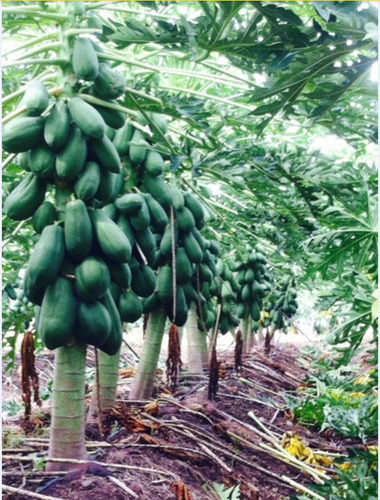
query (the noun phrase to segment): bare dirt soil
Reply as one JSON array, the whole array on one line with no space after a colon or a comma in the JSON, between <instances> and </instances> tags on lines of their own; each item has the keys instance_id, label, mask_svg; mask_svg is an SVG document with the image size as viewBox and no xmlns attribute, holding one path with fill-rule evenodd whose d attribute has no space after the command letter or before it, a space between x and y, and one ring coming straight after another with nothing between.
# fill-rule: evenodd
<instances>
[{"instance_id":1,"label":"bare dirt soil","mask_svg":"<svg viewBox=\"0 0 380 500\"><path fill-rule=\"evenodd\" d=\"M238 485L241 500L284 500L297 493L292 481L305 486L314 480L296 466L273 457L273 439L280 441L284 433L292 431L301 437L310 447L329 452L343 452L354 442L336 437L330 433L318 434L315 430L297 425L291 412L286 410L283 395L297 389L305 378L306 370L297 363L298 348L288 344L275 344L268 358L260 348L243 357L243 369L235 372L233 348L219 352L219 391L214 401L208 401L208 376L190 376L184 368L181 372L177 389L171 393L165 385L162 372L158 374L155 394L151 401L128 401L128 394L134 370L132 358L124 357L124 368L120 370L119 392L116 406L102 415L102 426L87 427L87 441L90 463L77 465L77 471L61 474L43 472L43 462L48 446L49 406L46 402L39 412L34 411L26 434L22 418L8 419L3 426L3 500L19 500L31 498L25 491L37 493L51 499L82 500L166 499L181 500L203 500L220 498L211 491L213 483L224 485L225 489ZM52 373L52 354L44 354L37 358L37 366L42 383L47 383ZM6 487L19 488L25 492L9 492ZM255 420L248 416L249 411L254 413ZM326 473L332 476L332 471L327 469Z\"/></svg>"}]
</instances>

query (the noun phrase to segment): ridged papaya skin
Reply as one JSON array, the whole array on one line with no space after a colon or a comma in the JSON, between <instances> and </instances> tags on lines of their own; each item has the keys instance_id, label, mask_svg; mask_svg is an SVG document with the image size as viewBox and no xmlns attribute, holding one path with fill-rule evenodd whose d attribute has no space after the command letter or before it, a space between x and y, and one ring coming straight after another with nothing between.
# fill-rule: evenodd
<instances>
[{"instance_id":1,"label":"ridged papaya skin","mask_svg":"<svg viewBox=\"0 0 380 500\"><path fill-rule=\"evenodd\" d=\"M107 265L110 273L111 281L113 282L124 290L128 289L131 285L132 275L130 267L127 263L119 264L109 261L107 261Z\"/></svg>"},{"instance_id":2,"label":"ridged papaya skin","mask_svg":"<svg viewBox=\"0 0 380 500\"><path fill-rule=\"evenodd\" d=\"M110 315L105 306L98 301L89 303L83 302L78 306L77 323L75 327L75 336L80 343L85 343L97 347L101 347L106 341L111 333L112 323Z\"/></svg>"},{"instance_id":3,"label":"ridged papaya skin","mask_svg":"<svg viewBox=\"0 0 380 500\"><path fill-rule=\"evenodd\" d=\"M116 222L118 226L122 231L128 239L132 248L135 244L135 239L133 230L128 218L122 214L120 214L117 218Z\"/></svg>"},{"instance_id":4,"label":"ridged papaya skin","mask_svg":"<svg viewBox=\"0 0 380 500\"><path fill-rule=\"evenodd\" d=\"M53 177L55 166L55 156L51 149L47 145L43 144L29 151L28 160L30 171L39 177L48 179Z\"/></svg>"},{"instance_id":5,"label":"ridged papaya skin","mask_svg":"<svg viewBox=\"0 0 380 500\"><path fill-rule=\"evenodd\" d=\"M129 149L129 142L131 141L133 133L133 127L130 122L126 121L122 127L117 131L113 140L114 145L120 156L120 157L125 156Z\"/></svg>"},{"instance_id":6,"label":"ridged papaya skin","mask_svg":"<svg viewBox=\"0 0 380 500\"><path fill-rule=\"evenodd\" d=\"M188 317L189 310L187 305L186 298L183 288L179 285L176 289L176 308L173 312L173 300L169 305L167 309L167 314L171 322L180 327L185 325Z\"/></svg>"},{"instance_id":7,"label":"ridged papaya skin","mask_svg":"<svg viewBox=\"0 0 380 500\"><path fill-rule=\"evenodd\" d=\"M27 151L39 145L43 142L43 137L45 122L45 118L41 117L34 117L20 116L13 119L5 125L2 130L2 146L4 150L9 153L18 153Z\"/></svg>"},{"instance_id":8,"label":"ridged papaya skin","mask_svg":"<svg viewBox=\"0 0 380 500\"><path fill-rule=\"evenodd\" d=\"M33 216L32 223L33 228L37 234L41 234L45 227L53 224L56 218L56 210L53 204L48 201L44 201L36 211Z\"/></svg>"},{"instance_id":9,"label":"ridged papaya skin","mask_svg":"<svg viewBox=\"0 0 380 500\"><path fill-rule=\"evenodd\" d=\"M105 213L98 209L97 209L90 212L90 216L92 221L95 235L98 243L104 255L113 261L120 263L128 262L131 257L131 251L132 249L129 240L115 222L110 219Z\"/></svg>"},{"instance_id":10,"label":"ridged papaya skin","mask_svg":"<svg viewBox=\"0 0 380 500\"><path fill-rule=\"evenodd\" d=\"M100 300L100 301L106 308L109 314L110 314L112 327L111 328L111 332L104 344L99 348L104 352L110 356L116 354L120 348L122 343L122 338L123 332L119 312L109 289L108 289L106 293Z\"/></svg>"},{"instance_id":11,"label":"ridged papaya skin","mask_svg":"<svg viewBox=\"0 0 380 500\"><path fill-rule=\"evenodd\" d=\"M32 216L44 200L46 189L46 181L36 176L32 173L28 173L24 178L7 197L4 203L4 207L3 208L8 217L14 220L25 220Z\"/></svg>"},{"instance_id":12,"label":"ridged papaya skin","mask_svg":"<svg viewBox=\"0 0 380 500\"><path fill-rule=\"evenodd\" d=\"M64 146L69 136L70 130L70 116L68 108L66 104L62 102L57 102L52 109L49 115L47 116L44 128L44 138L46 143L54 150L59 150Z\"/></svg>"},{"instance_id":13,"label":"ridged papaya skin","mask_svg":"<svg viewBox=\"0 0 380 500\"><path fill-rule=\"evenodd\" d=\"M94 197L99 188L100 180L100 170L99 165L95 162L90 161L85 163L84 167L77 179L74 186L74 191L77 197L82 200L85 201L89 200Z\"/></svg>"},{"instance_id":14,"label":"ridged papaya skin","mask_svg":"<svg viewBox=\"0 0 380 500\"><path fill-rule=\"evenodd\" d=\"M87 81L91 81L95 79L98 75L99 71L99 64L97 55L93 45L89 38L80 37L75 40L74 44L72 61L73 67L74 72L77 77Z\"/></svg>"},{"instance_id":15,"label":"ridged papaya skin","mask_svg":"<svg viewBox=\"0 0 380 500\"><path fill-rule=\"evenodd\" d=\"M153 197L165 210L169 210L172 204L172 198L171 193L167 185L163 179L159 176L153 177L146 172L143 179L143 183L146 189Z\"/></svg>"},{"instance_id":16,"label":"ridged papaya skin","mask_svg":"<svg viewBox=\"0 0 380 500\"><path fill-rule=\"evenodd\" d=\"M70 100L68 105L71 116L74 122L85 136L97 139L101 139L104 135L106 126L104 120L98 111L90 104L79 97L75 97Z\"/></svg>"},{"instance_id":17,"label":"ridged papaya skin","mask_svg":"<svg viewBox=\"0 0 380 500\"><path fill-rule=\"evenodd\" d=\"M59 178L63 180L70 181L74 180L76 178L83 168L86 160L87 152L87 143L85 138L81 131L78 127L74 126L71 130L67 141L63 149L58 154L56 160L56 171Z\"/></svg>"},{"instance_id":18,"label":"ridged papaya skin","mask_svg":"<svg viewBox=\"0 0 380 500\"><path fill-rule=\"evenodd\" d=\"M25 171L30 172L29 163L28 165L29 152L23 152L18 154L15 160L15 164L19 166L25 170Z\"/></svg>"},{"instance_id":19,"label":"ridged papaya skin","mask_svg":"<svg viewBox=\"0 0 380 500\"><path fill-rule=\"evenodd\" d=\"M138 213L135 215L131 215L129 218L132 226L135 231L142 231L149 227L150 223L151 223L150 212L147 204L144 198L142 196L142 206Z\"/></svg>"},{"instance_id":20,"label":"ridged papaya skin","mask_svg":"<svg viewBox=\"0 0 380 500\"><path fill-rule=\"evenodd\" d=\"M143 197L139 194L135 193L128 193L115 200L115 205L119 211L123 214L133 215L137 215L142 208L144 201Z\"/></svg>"},{"instance_id":21,"label":"ridged papaya skin","mask_svg":"<svg viewBox=\"0 0 380 500\"><path fill-rule=\"evenodd\" d=\"M29 83L26 89L23 97L20 103L20 107L26 107L28 116L39 116L47 107L49 103L49 95L45 86L42 82L37 80Z\"/></svg>"},{"instance_id":22,"label":"ridged papaya skin","mask_svg":"<svg viewBox=\"0 0 380 500\"><path fill-rule=\"evenodd\" d=\"M43 342L47 348L52 350L65 345L73 339L76 319L76 300L74 294L73 285L72 281L62 277L58 277L54 283L50 284L47 288L42 302L39 323L39 328L38 332Z\"/></svg>"},{"instance_id":23,"label":"ridged papaya skin","mask_svg":"<svg viewBox=\"0 0 380 500\"><path fill-rule=\"evenodd\" d=\"M150 213L151 224L154 230L156 230L160 232L164 230L167 225L168 225L169 219L165 211L162 207L153 197L150 193L145 193L144 196L146 202Z\"/></svg>"},{"instance_id":24,"label":"ridged papaya skin","mask_svg":"<svg viewBox=\"0 0 380 500\"><path fill-rule=\"evenodd\" d=\"M131 162L135 165L139 165L143 163L146 156L147 150L146 149L149 145L144 136L140 130L136 129L133 134L129 148L129 157Z\"/></svg>"},{"instance_id":25,"label":"ridged papaya skin","mask_svg":"<svg viewBox=\"0 0 380 500\"><path fill-rule=\"evenodd\" d=\"M170 266L166 265L161 267L158 273L157 280L157 293L158 297L163 304L170 304L173 299L173 285L172 270Z\"/></svg>"},{"instance_id":26,"label":"ridged papaya skin","mask_svg":"<svg viewBox=\"0 0 380 500\"><path fill-rule=\"evenodd\" d=\"M149 265L140 264L140 265L132 270L132 277L131 286L134 293L141 297L147 298L154 292L156 285L156 279L155 275L153 271Z\"/></svg>"},{"instance_id":27,"label":"ridged papaya skin","mask_svg":"<svg viewBox=\"0 0 380 500\"><path fill-rule=\"evenodd\" d=\"M118 153L112 141L105 135L103 138L91 141L90 150L94 157L97 162L102 166L108 170L113 173L120 173L121 165L120 158Z\"/></svg>"},{"instance_id":28,"label":"ridged papaya skin","mask_svg":"<svg viewBox=\"0 0 380 500\"><path fill-rule=\"evenodd\" d=\"M158 152L154 151L147 151L146 157L144 163L144 167L145 169L150 175L155 176L162 175L164 171L164 161L162 157Z\"/></svg>"},{"instance_id":29,"label":"ridged papaya skin","mask_svg":"<svg viewBox=\"0 0 380 500\"><path fill-rule=\"evenodd\" d=\"M102 117L104 121L107 125L113 129L121 129L124 125L126 121L126 115L119 111L102 106L93 106L99 113ZM116 101L110 100L112 101L107 101L113 104L120 104Z\"/></svg>"},{"instance_id":30,"label":"ridged papaya skin","mask_svg":"<svg viewBox=\"0 0 380 500\"><path fill-rule=\"evenodd\" d=\"M24 287L24 294L26 298L31 302L36 305L41 306L42 302L46 289L46 287L40 287L37 285L33 285L31 282L29 275L26 273L25 275L23 287Z\"/></svg>"},{"instance_id":31,"label":"ridged papaya skin","mask_svg":"<svg viewBox=\"0 0 380 500\"><path fill-rule=\"evenodd\" d=\"M192 232L191 232L183 236L183 244L187 254L191 262L198 264L202 261L203 257L203 253L202 250L194 236Z\"/></svg>"},{"instance_id":32,"label":"ridged papaya skin","mask_svg":"<svg viewBox=\"0 0 380 500\"><path fill-rule=\"evenodd\" d=\"M142 313L142 304L138 296L131 290L120 295L118 307L120 315L121 320L128 323L133 323L141 317Z\"/></svg>"},{"instance_id":33,"label":"ridged papaya skin","mask_svg":"<svg viewBox=\"0 0 380 500\"><path fill-rule=\"evenodd\" d=\"M65 213L64 231L65 241L65 245L69 256L75 261L80 261L90 253L93 241L93 231L91 221L85 203L81 200L75 200L67 203Z\"/></svg>"},{"instance_id":34,"label":"ridged papaya skin","mask_svg":"<svg viewBox=\"0 0 380 500\"><path fill-rule=\"evenodd\" d=\"M62 264L64 256L64 236L63 229L56 225L48 225L42 232L41 236L34 249L29 260L26 272L30 279L32 285L39 287L44 287L56 280Z\"/></svg>"},{"instance_id":35,"label":"ridged papaya skin","mask_svg":"<svg viewBox=\"0 0 380 500\"><path fill-rule=\"evenodd\" d=\"M116 184L118 174L115 174L102 168L100 170L100 180L99 185L94 197L98 200L104 204L112 203L115 199L114 195Z\"/></svg>"},{"instance_id":36,"label":"ridged papaya skin","mask_svg":"<svg viewBox=\"0 0 380 500\"><path fill-rule=\"evenodd\" d=\"M188 257L185 249L178 246L176 254L176 280L177 284L182 285L190 281L193 274L193 266Z\"/></svg>"},{"instance_id":37,"label":"ridged papaya skin","mask_svg":"<svg viewBox=\"0 0 380 500\"><path fill-rule=\"evenodd\" d=\"M176 218L179 230L183 232L184 233L188 233L192 231L195 227L195 220L190 210L185 207L181 208L183 209L177 210L176 211Z\"/></svg>"},{"instance_id":38,"label":"ridged papaya skin","mask_svg":"<svg viewBox=\"0 0 380 500\"><path fill-rule=\"evenodd\" d=\"M81 298L87 301L95 301L104 296L110 285L110 275L109 270L105 262L100 259L93 256L90 256L83 260L75 269L75 290Z\"/></svg>"},{"instance_id":39,"label":"ridged papaya skin","mask_svg":"<svg viewBox=\"0 0 380 500\"><path fill-rule=\"evenodd\" d=\"M94 83L94 89L98 95L105 99L115 99L119 97L125 93L126 87L126 80L122 74L114 71L105 63L99 63L99 72L97 77Z\"/></svg>"},{"instance_id":40,"label":"ridged papaya skin","mask_svg":"<svg viewBox=\"0 0 380 500\"><path fill-rule=\"evenodd\" d=\"M185 192L184 195L185 202L185 206L191 211L196 221L203 220L204 218L204 211L201 203L196 196L189 192Z\"/></svg>"}]
</instances>

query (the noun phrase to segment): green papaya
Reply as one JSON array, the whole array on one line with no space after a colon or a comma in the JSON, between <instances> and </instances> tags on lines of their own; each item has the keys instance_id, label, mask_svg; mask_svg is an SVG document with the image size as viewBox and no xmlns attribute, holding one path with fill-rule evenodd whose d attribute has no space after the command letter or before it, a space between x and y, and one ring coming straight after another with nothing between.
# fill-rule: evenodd
<instances>
[{"instance_id":1,"label":"green papaya","mask_svg":"<svg viewBox=\"0 0 380 500\"><path fill-rule=\"evenodd\" d=\"M53 204L48 201L44 201L36 211L33 216L32 225L36 233L41 234L45 227L53 224L56 218L56 210Z\"/></svg>"},{"instance_id":2,"label":"green papaya","mask_svg":"<svg viewBox=\"0 0 380 500\"><path fill-rule=\"evenodd\" d=\"M159 303L158 297L156 292L153 293L153 294L146 298L142 298L142 304L143 312L144 314L148 314L157 310Z\"/></svg>"},{"instance_id":3,"label":"green papaya","mask_svg":"<svg viewBox=\"0 0 380 500\"><path fill-rule=\"evenodd\" d=\"M133 165L139 165L143 163L147 153L147 148L149 145L145 138L143 134L140 130L136 129L133 134L131 142L129 146L129 157Z\"/></svg>"},{"instance_id":4,"label":"green papaya","mask_svg":"<svg viewBox=\"0 0 380 500\"><path fill-rule=\"evenodd\" d=\"M142 206L138 213L135 215L130 215L130 222L135 231L142 231L146 229L150 225L151 221L150 216L150 212L147 204L145 200L146 199L142 197Z\"/></svg>"},{"instance_id":5,"label":"green papaya","mask_svg":"<svg viewBox=\"0 0 380 500\"><path fill-rule=\"evenodd\" d=\"M118 264L108 260L107 264L109 269L111 280L113 282L124 290L128 289L131 285L132 275L130 267L127 263Z\"/></svg>"},{"instance_id":6,"label":"green papaya","mask_svg":"<svg viewBox=\"0 0 380 500\"><path fill-rule=\"evenodd\" d=\"M166 265L161 267L158 273L157 280L157 293L158 297L163 304L168 304L168 305L172 302L173 298L173 285L172 270L170 266Z\"/></svg>"},{"instance_id":7,"label":"green papaya","mask_svg":"<svg viewBox=\"0 0 380 500\"><path fill-rule=\"evenodd\" d=\"M119 215L116 221L116 222L118 226L122 231L128 239L132 248L135 244L135 240L134 233L128 218L122 214L120 215Z\"/></svg>"},{"instance_id":8,"label":"green papaya","mask_svg":"<svg viewBox=\"0 0 380 500\"><path fill-rule=\"evenodd\" d=\"M166 120L164 116L160 114L152 112L150 115L152 121L155 126L160 130L162 134L166 134L168 130L168 125Z\"/></svg>"},{"instance_id":9,"label":"green papaya","mask_svg":"<svg viewBox=\"0 0 380 500\"><path fill-rule=\"evenodd\" d=\"M94 82L94 88L97 94L104 99L115 99L119 97L125 93L126 87L126 81L124 76L120 73L114 71L105 63L99 63L99 72Z\"/></svg>"},{"instance_id":10,"label":"green papaya","mask_svg":"<svg viewBox=\"0 0 380 500\"><path fill-rule=\"evenodd\" d=\"M171 192L168 186L163 179L159 176L152 176L145 172L144 179L144 185L146 189L152 196L165 210L169 210L172 204L172 197Z\"/></svg>"},{"instance_id":11,"label":"green papaya","mask_svg":"<svg viewBox=\"0 0 380 500\"><path fill-rule=\"evenodd\" d=\"M133 133L133 126L129 121L125 121L124 125L116 132L113 142L118 153L120 157L126 155L129 149L129 142L131 141Z\"/></svg>"},{"instance_id":12,"label":"green papaya","mask_svg":"<svg viewBox=\"0 0 380 500\"><path fill-rule=\"evenodd\" d=\"M166 257L168 257L172 255L172 248L173 244L172 237L172 227L169 223L165 230L162 238L160 243L160 247L159 248L161 253ZM174 244L176 245L177 241L176 234L176 230L175 233L175 240Z\"/></svg>"},{"instance_id":13,"label":"green papaya","mask_svg":"<svg viewBox=\"0 0 380 500\"><path fill-rule=\"evenodd\" d=\"M251 299L250 286L247 284L242 288L241 295L243 302L249 302Z\"/></svg>"},{"instance_id":14,"label":"green papaya","mask_svg":"<svg viewBox=\"0 0 380 500\"><path fill-rule=\"evenodd\" d=\"M91 221L85 203L80 199L74 201L68 202L66 206L64 227L65 245L69 256L76 261L80 261L90 253L93 241L93 233Z\"/></svg>"},{"instance_id":15,"label":"green papaya","mask_svg":"<svg viewBox=\"0 0 380 500\"><path fill-rule=\"evenodd\" d=\"M184 206L181 210L177 210L176 213L176 218L179 230L183 232L184 233L188 233L194 230L195 226L195 221L193 216L190 210L185 207Z\"/></svg>"},{"instance_id":16,"label":"green papaya","mask_svg":"<svg viewBox=\"0 0 380 500\"><path fill-rule=\"evenodd\" d=\"M195 196L190 192L188 191L184 193L185 205L192 213L196 221L203 220L204 218L204 211L203 207L201 203L196 196Z\"/></svg>"},{"instance_id":17,"label":"green papaya","mask_svg":"<svg viewBox=\"0 0 380 500\"><path fill-rule=\"evenodd\" d=\"M48 179L53 177L55 166L55 156L51 149L46 145L42 144L37 147L29 151L28 162L31 173L32 171L37 177L46 178Z\"/></svg>"},{"instance_id":18,"label":"green papaya","mask_svg":"<svg viewBox=\"0 0 380 500\"><path fill-rule=\"evenodd\" d=\"M90 104L79 97L73 97L69 102L68 107L73 121L85 136L96 139L100 139L104 136L106 125L100 113Z\"/></svg>"},{"instance_id":19,"label":"green papaya","mask_svg":"<svg viewBox=\"0 0 380 500\"><path fill-rule=\"evenodd\" d=\"M112 203L114 200L114 193L117 180L118 174L113 173L108 170L100 169L100 180L98 188L95 194L95 198L104 204Z\"/></svg>"},{"instance_id":20,"label":"green papaya","mask_svg":"<svg viewBox=\"0 0 380 500\"><path fill-rule=\"evenodd\" d=\"M29 83L26 89L23 97L20 103L19 107L25 107L27 110L27 116L40 116L43 111L48 107L49 101L49 95L47 90L45 86L41 81L36 80Z\"/></svg>"},{"instance_id":21,"label":"green papaya","mask_svg":"<svg viewBox=\"0 0 380 500\"><path fill-rule=\"evenodd\" d=\"M75 269L75 288L80 297L87 301L95 301L101 298L106 292L110 284L110 275L109 270L105 262L98 258L93 256L89 256L82 261Z\"/></svg>"},{"instance_id":22,"label":"green papaya","mask_svg":"<svg viewBox=\"0 0 380 500\"><path fill-rule=\"evenodd\" d=\"M188 257L185 249L181 247L178 247L176 255L176 278L177 284L182 285L190 281L193 274L193 267Z\"/></svg>"},{"instance_id":23,"label":"green papaya","mask_svg":"<svg viewBox=\"0 0 380 500\"><path fill-rule=\"evenodd\" d=\"M139 231L135 231L135 239L140 248L148 262L149 266L154 266L156 259L156 241L154 236L149 227Z\"/></svg>"},{"instance_id":24,"label":"green papaya","mask_svg":"<svg viewBox=\"0 0 380 500\"><path fill-rule=\"evenodd\" d=\"M128 193L115 200L115 205L120 212L124 214L133 215L137 215L143 207L144 202L144 198L140 194L134 193Z\"/></svg>"},{"instance_id":25,"label":"green papaya","mask_svg":"<svg viewBox=\"0 0 380 500\"><path fill-rule=\"evenodd\" d=\"M202 263L200 264L199 265L199 274L201 281L203 281L207 283L211 283L213 278L213 275L210 269L206 264Z\"/></svg>"},{"instance_id":26,"label":"green papaya","mask_svg":"<svg viewBox=\"0 0 380 500\"><path fill-rule=\"evenodd\" d=\"M125 113L109 108L105 106L93 106L99 113L102 117L104 121L107 125L113 129L121 129L124 125L126 121L126 117ZM110 103L118 105L119 103L116 101L111 100Z\"/></svg>"},{"instance_id":27,"label":"green papaya","mask_svg":"<svg viewBox=\"0 0 380 500\"><path fill-rule=\"evenodd\" d=\"M92 303L81 302L78 308L77 318L77 322L75 330L75 336L80 343L85 343L97 347L101 347L106 341L111 333L112 325L111 318L105 306L99 302L90 302Z\"/></svg>"},{"instance_id":28,"label":"green papaya","mask_svg":"<svg viewBox=\"0 0 380 500\"><path fill-rule=\"evenodd\" d=\"M60 101L55 104L47 118L44 127L44 138L46 143L54 150L59 150L64 146L68 139L70 132L70 121L71 123L70 114L67 105Z\"/></svg>"},{"instance_id":29,"label":"green papaya","mask_svg":"<svg viewBox=\"0 0 380 500\"><path fill-rule=\"evenodd\" d=\"M197 228L193 228L192 233L202 251L205 255L205 240L198 229Z\"/></svg>"},{"instance_id":30,"label":"green papaya","mask_svg":"<svg viewBox=\"0 0 380 500\"><path fill-rule=\"evenodd\" d=\"M67 141L63 149L58 154L56 160L56 171L59 178L66 181L71 181L75 179L82 170L86 161L87 151L87 144L84 136L78 127L74 126L71 130Z\"/></svg>"},{"instance_id":31,"label":"green papaya","mask_svg":"<svg viewBox=\"0 0 380 500\"><path fill-rule=\"evenodd\" d=\"M91 147L90 145L91 152L94 156L96 161L102 166L108 170L113 173L120 173L121 165L120 158L118 153L112 141L105 135L103 138L91 141Z\"/></svg>"},{"instance_id":32,"label":"green papaya","mask_svg":"<svg viewBox=\"0 0 380 500\"><path fill-rule=\"evenodd\" d=\"M111 332L104 344L99 348L104 352L110 356L116 354L119 350L121 346L122 342L123 331L121 322L119 312L113 299L110 290L108 289L105 294L100 300L100 301L106 308L111 318Z\"/></svg>"},{"instance_id":33,"label":"green papaya","mask_svg":"<svg viewBox=\"0 0 380 500\"><path fill-rule=\"evenodd\" d=\"M30 172L29 161L29 152L22 152L17 155L15 160L15 164L19 166L23 169L28 172Z\"/></svg>"},{"instance_id":34,"label":"green papaya","mask_svg":"<svg viewBox=\"0 0 380 500\"><path fill-rule=\"evenodd\" d=\"M148 207L150 215L151 223L153 229L160 232L163 231L168 224L169 220L167 215L165 211L159 203L154 199L152 195L148 193L144 193L144 197Z\"/></svg>"},{"instance_id":35,"label":"green papaya","mask_svg":"<svg viewBox=\"0 0 380 500\"><path fill-rule=\"evenodd\" d=\"M145 157L144 167L145 169L150 175L155 176L162 175L164 171L164 161L162 157L158 152L150 150L151 151L147 151L146 158Z\"/></svg>"},{"instance_id":36,"label":"green papaya","mask_svg":"<svg viewBox=\"0 0 380 500\"><path fill-rule=\"evenodd\" d=\"M42 303L39 321L39 334L43 342L47 348L52 350L65 345L73 339L76 317L76 303L72 281L62 277L58 277L54 282L47 287Z\"/></svg>"},{"instance_id":37,"label":"green papaya","mask_svg":"<svg viewBox=\"0 0 380 500\"><path fill-rule=\"evenodd\" d=\"M210 251L213 255L217 256L220 252L220 248L218 242L214 240L210 240ZM186 202L185 203L186 205ZM193 214L194 216L194 213Z\"/></svg>"},{"instance_id":38,"label":"green papaya","mask_svg":"<svg viewBox=\"0 0 380 500\"><path fill-rule=\"evenodd\" d=\"M138 296L143 297L148 297L154 292L156 285L156 277L153 271L149 265L141 264L132 271L132 280L131 285L132 289Z\"/></svg>"},{"instance_id":39,"label":"green papaya","mask_svg":"<svg viewBox=\"0 0 380 500\"><path fill-rule=\"evenodd\" d=\"M202 250L194 236L192 232L189 232L183 236L183 245L189 258L192 263L198 264L202 261L203 257L203 253Z\"/></svg>"},{"instance_id":40,"label":"green papaya","mask_svg":"<svg viewBox=\"0 0 380 500\"><path fill-rule=\"evenodd\" d=\"M116 207L113 203L109 203L109 204L103 206L101 209L108 217L114 221L116 221L118 216L118 211Z\"/></svg>"},{"instance_id":41,"label":"green papaya","mask_svg":"<svg viewBox=\"0 0 380 500\"><path fill-rule=\"evenodd\" d=\"M2 131L2 146L4 150L9 153L17 153L24 152L36 147L42 143L45 123L45 118L39 116L35 117L20 116L13 119L4 125Z\"/></svg>"},{"instance_id":42,"label":"green papaya","mask_svg":"<svg viewBox=\"0 0 380 500\"><path fill-rule=\"evenodd\" d=\"M249 284L251 284L253 283L255 279L255 275L254 271L250 268L248 268L245 273L244 278L245 282Z\"/></svg>"},{"instance_id":43,"label":"green papaya","mask_svg":"<svg viewBox=\"0 0 380 500\"><path fill-rule=\"evenodd\" d=\"M238 318L242 319L244 316L246 311L246 307L244 303L239 303L241 304L238 304L236 313L237 313Z\"/></svg>"},{"instance_id":44,"label":"green papaya","mask_svg":"<svg viewBox=\"0 0 380 500\"><path fill-rule=\"evenodd\" d=\"M79 175L74 185L74 191L76 196L83 201L87 201L94 197L98 190L100 182L100 169L98 163L91 161L85 162L85 164L83 169Z\"/></svg>"},{"instance_id":45,"label":"green papaya","mask_svg":"<svg viewBox=\"0 0 380 500\"><path fill-rule=\"evenodd\" d=\"M44 200L46 189L46 180L40 178L29 172L23 179L10 193L5 200L3 209L9 218L16 220L24 220L32 216Z\"/></svg>"},{"instance_id":46,"label":"green papaya","mask_svg":"<svg viewBox=\"0 0 380 500\"><path fill-rule=\"evenodd\" d=\"M93 45L89 38L77 37L74 43L72 61L73 69L76 76L81 79L88 81L93 81L98 76L99 70L99 64L97 55Z\"/></svg>"},{"instance_id":47,"label":"green papaya","mask_svg":"<svg viewBox=\"0 0 380 500\"><path fill-rule=\"evenodd\" d=\"M180 286L176 286L176 306L174 311L174 305L173 300L170 304L167 311L170 321L179 327L184 326L187 320L189 310L187 305L186 300L185 294L183 288Z\"/></svg>"},{"instance_id":48,"label":"green papaya","mask_svg":"<svg viewBox=\"0 0 380 500\"><path fill-rule=\"evenodd\" d=\"M116 223L109 218L105 213L98 209L91 211L91 217L93 224L95 234L99 245L105 256L114 261L120 263L128 262L131 257L131 245L127 237Z\"/></svg>"},{"instance_id":49,"label":"green papaya","mask_svg":"<svg viewBox=\"0 0 380 500\"><path fill-rule=\"evenodd\" d=\"M119 299L119 307L120 317L122 321L129 323L133 323L138 320L141 316L143 311L141 302L138 296L131 290L122 294Z\"/></svg>"},{"instance_id":50,"label":"green papaya","mask_svg":"<svg viewBox=\"0 0 380 500\"><path fill-rule=\"evenodd\" d=\"M259 321L261 316L261 310L259 305L258 302L254 301L251 306L251 317L253 321Z\"/></svg>"}]
</instances>

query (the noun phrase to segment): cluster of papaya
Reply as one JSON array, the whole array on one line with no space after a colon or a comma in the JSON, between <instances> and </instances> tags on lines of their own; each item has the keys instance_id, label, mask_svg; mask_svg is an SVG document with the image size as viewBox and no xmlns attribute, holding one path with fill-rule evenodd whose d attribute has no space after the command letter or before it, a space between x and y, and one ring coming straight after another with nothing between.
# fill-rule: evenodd
<instances>
[{"instance_id":1,"label":"cluster of papaya","mask_svg":"<svg viewBox=\"0 0 380 500\"><path fill-rule=\"evenodd\" d=\"M298 308L297 297L297 293L294 287L294 279L291 277L286 277L279 285L270 298L270 299L266 305L266 309L269 313L269 317L267 320L267 326L273 324L276 329L285 329L287 321L295 314Z\"/></svg>"},{"instance_id":2,"label":"cluster of papaya","mask_svg":"<svg viewBox=\"0 0 380 500\"><path fill-rule=\"evenodd\" d=\"M249 316L252 320L252 331L258 330L260 325L261 311L263 307L263 298L270 291L271 287L270 283L267 279L266 274L266 267L267 261L263 253L261 245L253 246L247 243L245 251L241 258L241 260L236 269L238 273L237 279L240 286L238 300L237 315L240 319Z\"/></svg>"}]
</instances>

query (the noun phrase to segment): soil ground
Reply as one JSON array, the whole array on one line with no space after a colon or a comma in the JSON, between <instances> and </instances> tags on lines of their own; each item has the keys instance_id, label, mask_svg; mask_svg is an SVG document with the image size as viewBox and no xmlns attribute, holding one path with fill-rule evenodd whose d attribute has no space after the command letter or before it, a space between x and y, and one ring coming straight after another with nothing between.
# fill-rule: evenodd
<instances>
[{"instance_id":1,"label":"soil ground","mask_svg":"<svg viewBox=\"0 0 380 500\"><path fill-rule=\"evenodd\" d=\"M117 403L113 410L103 414L101 432L98 425L87 428L87 442L90 462L67 474L47 473L43 471L43 460L47 453L50 412L48 398L39 410L34 409L29 428L25 428L22 417L7 418L3 424L3 484L26 491L36 492L50 499L83 500L153 499L202 500L218 498L212 491L213 482L226 488L238 486L241 500L285 500L298 492L291 482L306 485L312 483L312 478L296 467L273 457L270 434L279 441L286 432L298 434L309 447L327 452L345 452L347 447L360 444L298 425L291 412L286 410L284 394L290 394L302 384L307 372L307 365L298 363L299 349L294 344L276 343L268 358L259 347L244 357L242 370L235 371L233 346L228 346L218 352L219 370L219 388L215 400L208 401L208 376L190 376L184 367L180 373L177 389L170 392L165 384L163 370L158 371L156 390L151 401L128 401L128 395L136 359L128 350L123 356ZM54 355L50 353L41 355L35 360L42 388L51 381ZM31 498L27 493L3 491L3 500L19 500ZM10 386L3 376L3 398L10 397ZM89 364L93 371L94 362L90 355ZM253 413L256 421L249 416L249 411ZM88 401L92 389L88 386ZM327 469L326 474L332 475L333 471ZM164 366L165 359L161 359L160 366ZM14 394L19 389L13 385Z\"/></svg>"}]
</instances>

